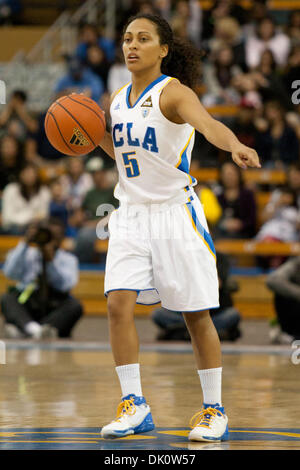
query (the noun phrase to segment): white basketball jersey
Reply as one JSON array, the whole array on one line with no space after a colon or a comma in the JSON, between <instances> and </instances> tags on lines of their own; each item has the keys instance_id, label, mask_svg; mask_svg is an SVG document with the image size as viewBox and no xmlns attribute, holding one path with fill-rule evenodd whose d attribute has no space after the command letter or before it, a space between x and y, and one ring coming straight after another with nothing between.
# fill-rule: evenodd
<instances>
[{"instance_id":1,"label":"white basketball jersey","mask_svg":"<svg viewBox=\"0 0 300 470\"><path fill-rule=\"evenodd\" d=\"M187 191L188 187L196 185L197 180L189 175L189 170L192 150L194 142L194 128L188 124L177 124L170 121L162 114L159 104L160 94L162 90L173 78L162 74L146 88L134 104L130 106L129 97L132 85L128 84L119 90L111 104L112 132L116 162L119 173L119 181L115 189L115 196L121 203L162 203Z\"/></svg>"}]
</instances>

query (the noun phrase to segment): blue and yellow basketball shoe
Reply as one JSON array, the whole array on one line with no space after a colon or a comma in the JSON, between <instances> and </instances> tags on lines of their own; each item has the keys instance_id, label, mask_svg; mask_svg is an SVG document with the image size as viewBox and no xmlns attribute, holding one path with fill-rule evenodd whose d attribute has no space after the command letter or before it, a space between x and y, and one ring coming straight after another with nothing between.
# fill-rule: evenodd
<instances>
[{"instance_id":1,"label":"blue and yellow basketball shoe","mask_svg":"<svg viewBox=\"0 0 300 470\"><path fill-rule=\"evenodd\" d=\"M218 404L212 405L207 404L203 404L202 410L193 416L190 422L190 426L192 429L188 437L190 441L199 441L210 442L227 441L229 437L228 428L228 419L226 415L223 407Z\"/></svg>"},{"instance_id":2,"label":"blue and yellow basketball shoe","mask_svg":"<svg viewBox=\"0 0 300 470\"><path fill-rule=\"evenodd\" d=\"M133 393L124 397L118 407L117 412L117 418L107 425L102 428L101 433L101 438L120 438L129 435L142 433L150 431L155 428L149 406L147 405L144 397L136 396Z\"/></svg>"}]
</instances>

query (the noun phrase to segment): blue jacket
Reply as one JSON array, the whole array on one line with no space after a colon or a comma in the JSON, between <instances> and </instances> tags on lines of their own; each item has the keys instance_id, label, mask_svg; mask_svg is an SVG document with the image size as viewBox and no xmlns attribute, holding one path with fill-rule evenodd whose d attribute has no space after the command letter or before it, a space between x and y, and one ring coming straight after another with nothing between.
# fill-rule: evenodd
<instances>
[{"instance_id":1,"label":"blue jacket","mask_svg":"<svg viewBox=\"0 0 300 470\"><path fill-rule=\"evenodd\" d=\"M73 77L69 73L60 79L55 86L54 91L57 93L70 88L74 90L79 93L83 92L85 88L90 88L92 92L91 98L98 103L101 97L104 92L104 86L103 82L100 77L99 77L89 70L85 69L80 80L76 82Z\"/></svg>"},{"instance_id":2,"label":"blue jacket","mask_svg":"<svg viewBox=\"0 0 300 470\"><path fill-rule=\"evenodd\" d=\"M98 39L98 43L99 47L103 50L108 61L110 62L114 61L115 57L115 44L113 40L103 37ZM87 60L87 51L88 47L86 43L82 42L77 46L77 48L75 54L75 55L83 61Z\"/></svg>"},{"instance_id":3,"label":"blue jacket","mask_svg":"<svg viewBox=\"0 0 300 470\"><path fill-rule=\"evenodd\" d=\"M37 278L42 271L42 258L39 249L31 246L24 242L19 242L16 248L9 252L5 261L3 269L4 273L8 278L19 281L17 288L22 291L29 284L35 282ZM47 276L50 286L61 292L68 292L77 284L79 277L78 259L72 254L58 248L55 254L53 261L47 263Z\"/></svg>"}]
</instances>

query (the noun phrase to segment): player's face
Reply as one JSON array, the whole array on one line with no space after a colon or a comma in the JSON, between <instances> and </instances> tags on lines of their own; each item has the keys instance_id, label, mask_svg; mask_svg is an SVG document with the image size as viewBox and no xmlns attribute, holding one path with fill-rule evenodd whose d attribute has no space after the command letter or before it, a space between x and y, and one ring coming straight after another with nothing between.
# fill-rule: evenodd
<instances>
[{"instance_id":1,"label":"player's face","mask_svg":"<svg viewBox=\"0 0 300 470\"><path fill-rule=\"evenodd\" d=\"M134 72L138 72L161 64L162 59L168 54L168 45L160 45L160 39L157 33L155 24L148 20L143 18L132 21L128 26L124 35L123 42L123 52L126 65L129 71Z\"/></svg>"}]
</instances>

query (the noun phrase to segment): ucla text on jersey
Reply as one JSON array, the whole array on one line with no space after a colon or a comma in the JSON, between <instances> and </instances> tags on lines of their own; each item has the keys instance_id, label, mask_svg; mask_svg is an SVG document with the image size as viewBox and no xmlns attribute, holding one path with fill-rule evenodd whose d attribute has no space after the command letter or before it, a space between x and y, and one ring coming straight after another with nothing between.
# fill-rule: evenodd
<instances>
[{"instance_id":1,"label":"ucla text on jersey","mask_svg":"<svg viewBox=\"0 0 300 470\"><path fill-rule=\"evenodd\" d=\"M116 162L119 173L119 182L115 189L115 197L122 202L138 203L157 202L164 202L182 192L186 191L186 187L193 186L197 183L195 179L189 175L190 160L194 141L194 128L188 124L177 124L170 121L162 114L159 103L161 92L173 78L165 75L161 75L146 87L134 104L130 104L131 83L126 85L117 92L111 105L112 133Z\"/></svg>"},{"instance_id":2,"label":"ucla text on jersey","mask_svg":"<svg viewBox=\"0 0 300 470\"><path fill-rule=\"evenodd\" d=\"M158 153L159 151L156 138L155 129L152 127L147 127L145 133L143 140L140 142L139 138L132 137L131 130L133 126L133 122L125 123L118 123L114 125L112 134L115 147L122 147L127 139L127 145L131 146L136 147L142 146L145 150ZM128 132L122 132L126 128Z\"/></svg>"}]
</instances>

